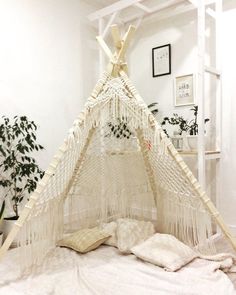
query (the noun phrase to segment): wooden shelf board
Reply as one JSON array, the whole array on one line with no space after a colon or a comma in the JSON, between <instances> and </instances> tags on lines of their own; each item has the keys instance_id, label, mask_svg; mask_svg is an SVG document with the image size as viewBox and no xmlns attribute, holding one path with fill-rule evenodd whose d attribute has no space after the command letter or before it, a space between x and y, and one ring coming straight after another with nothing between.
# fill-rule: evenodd
<instances>
[{"instance_id":1,"label":"wooden shelf board","mask_svg":"<svg viewBox=\"0 0 236 295\"><path fill-rule=\"evenodd\" d=\"M206 160L207 159L219 159L221 155L221 152L219 151L208 150L210 151L205 151ZM198 153L197 150L182 150L178 151L180 153L180 155L185 156L197 156Z\"/></svg>"}]
</instances>

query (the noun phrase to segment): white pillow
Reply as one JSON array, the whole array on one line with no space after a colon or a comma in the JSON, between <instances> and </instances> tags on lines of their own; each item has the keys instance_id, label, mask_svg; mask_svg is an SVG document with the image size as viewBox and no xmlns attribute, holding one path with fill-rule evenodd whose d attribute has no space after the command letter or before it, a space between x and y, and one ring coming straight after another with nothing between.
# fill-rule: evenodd
<instances>
[{"instance_id":1,"label":"white pillow","mask_svg":"<svg viewBox=\"0 0 236 295\"><path fill-rule=\"evenodd\" d=\"M144 241L149 237L155 233L154 227L152 223L150 222L140 221L132 219L124 218L123 220L122 218L117 220L117 237L118 241L117 245L119 250L124 253L131 253L131 248L136 245Z\"/></svg>"},{"instance_id":2,"label":"white pillow","mask_svg":"<svg viewBox=\"0 0 236 295\"><path fill-rule=\"evenodd\" d=\"M109 223L102 223L100 227L102 230L110 235L110 238L107 239L104 243L104 244L112 246L117 247L117 223L114 221L113 221Z\"/></svg>"},{"instance_id":3,"label":"white pillow","mask_svg":"<svg viewBox=\"0 0 236 295\"><path fill-rule=\"evenodd\" d=\"M151 237L141 244L136 246L131 249L132 253L136 255L139 258L143 260L159 266L164 268L165 270L170 271L175 271L179 269L194 259L198 256L190 247L181 242L172 235L165 234L161 234L157 233Z\"/></svg>"}]
</instances>

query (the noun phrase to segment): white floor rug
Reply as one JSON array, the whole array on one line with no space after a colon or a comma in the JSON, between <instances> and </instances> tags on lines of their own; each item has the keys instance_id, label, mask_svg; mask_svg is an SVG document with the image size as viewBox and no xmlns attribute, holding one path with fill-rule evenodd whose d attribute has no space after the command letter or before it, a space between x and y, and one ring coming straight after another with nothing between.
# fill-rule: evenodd
<instances>
[{"instance_id":1,"label":"white floor rug","mask_svg":"<svg viewBox=\"0 0 236 295\"><path fill-rule=\"evenodd\" d=\"M80 255L73 251L66 249L58 248L48 257L43 265L39 267L29 276L25 278L17 279L18 275L17 266L14 259L14 251L10 251L7 257L0 265L0 295L77 295L141 295L169 295L173 294L182 295L230 295L236 294L234 287L227 275L218 269L219 263L197 259L181 270L174 273L167 272L160 268L151 264L143 262L132 255L121 255L115 247L103 246L96 250L84 255Z\"/></svg>"}]
</instances>

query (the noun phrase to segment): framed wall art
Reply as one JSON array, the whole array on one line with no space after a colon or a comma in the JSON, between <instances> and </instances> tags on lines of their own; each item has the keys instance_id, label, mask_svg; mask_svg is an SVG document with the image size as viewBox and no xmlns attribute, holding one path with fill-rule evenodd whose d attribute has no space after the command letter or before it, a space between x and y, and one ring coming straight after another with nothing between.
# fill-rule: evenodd
<instances>
[{"instance_id":1,"label":"framed wall art","mask_svg":"<svg viewBox=\"0 0 236 295\"><path fill-rule=\"evenodd\" d=\"M174 82L174 102L175 106L180 106L193 105L194 103L194 93L195 89L194 80L194 74L189 74L187 75L179 76L175 77Z\"/></svg>"},{"instance_id":2,"label":"framed wall art","mask_svg":"<svg viewBox=\"0 0 236 295\"><path fill-rule=\"evenodd\" d=\"M171 74L171 46L170 44L166 44L158 47L152 48L152 71L153 77L164 76L162 75L167 75Z\"/></svg>"}]
</instances>

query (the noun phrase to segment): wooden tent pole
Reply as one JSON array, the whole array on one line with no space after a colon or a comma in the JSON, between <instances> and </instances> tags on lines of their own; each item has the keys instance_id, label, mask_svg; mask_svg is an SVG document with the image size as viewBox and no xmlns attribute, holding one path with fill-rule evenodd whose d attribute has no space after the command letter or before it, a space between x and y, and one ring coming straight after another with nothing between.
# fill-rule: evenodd
<instances>
[{"instance_id":1,"label":"wooden tent pole","mask_svg":"<svg viewBox=\"0 0 236 295\"><path fill-rule=\"evenodd\" d=\"M122 46L118 54L117 60L118 64L124 57L125 53L126 52L132 38L133 38L134 34L134 33L136 29L135 27L131 25L128 30L124 38Z\"/></svg>"},{"instance_id":2,"label":"wooden tent pole","mask_svg":"<svg viewBox=\"0 0 236 295\"><path fill-rule=\"evenodd\" d=\"M84 159L86 152L91 141L96 128L92 127L89 132L86 142L81 152L81 154L75 166L74 171L70 180L67 185L62 194L62 198L65 199L66 199L71 187L73 184L78 172L79 172L80 169Z\"/></svg>"},{"instance_id":3,"label":"wooden tent pole","mask_svg":"<svg viewBox=\"0 0 236 295\"><path fill-rule=\"evenodd\" d=\"M115 51L113 55L111 51L104 40L102 36L97 36L96 38L99 44L106 54L109 57L110 61L107 68L108 73L110 73L113 77L117 77L121 67L123 71L127 72L127 66L123 61L125 53L132 38L136 29L135 28L135 27L131 25L121 41L120 36L120 34L117 25L113 25L111 28L113 38L116 50Z\"/></svg>"},{"instance_id":4,"label":"wooden tent pole","mask_svg":"<svg viewBox=\"0 0 236 295\"><path fill-rule=\"evenodd\" d=\"M115 24L111 26L111 32L113 40L113 42L116 48L117 52L121 49L122 45L122 42L119 29L117 25Z\"/></svg>"},{"instance_id":5,"label":"wooden tent pole","mask_svg":"<svg viewBox=\"0 0 236 295\"><path fill-rule=\"evenodd\" d=\"M207 195L202 189L196 178L194 176L177 151L162 129L158 124L152 113L147 109L150 125L155 129L158 129L160 132L161 139L166 141L168 149L170 153L177 163L191 184L202 202L206 208L210 213L225 235L236 252L236 238L232 236L231 232L213 203ZM120 74L123 78L129 90L135 98L139 101L143 101L141 97L124 71L121 71Z\"/></svg>"},{"instance_id":6,"label":"wooden tent pole","mask_svg":"<svg viewBox=\"0 0 236 295\"><path fill-rule=\"evenodd\" d=\"M54 157L48 168L45 173L42 179L38 182L37 187L30 197L18 219L14 224L14 225L0 249L0 260L2 259L7 250L8 250L14 239L17 235L21 227L23 226L40 195L47 184L49 180L54 174L58 165L66 151L68 147L68 143L65 141L63 145L59 149L57 153ZM95 99L96 97L101 91L108 78L107 73L104 73L100 80L97 83L89 99ZM83 118L81 120L81 124L85 121L83 116L84 112L81 112Z\"/></svg>"}]
</instances>

